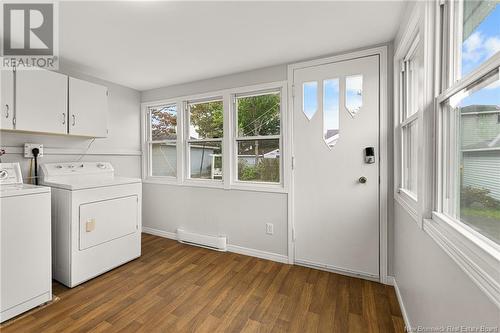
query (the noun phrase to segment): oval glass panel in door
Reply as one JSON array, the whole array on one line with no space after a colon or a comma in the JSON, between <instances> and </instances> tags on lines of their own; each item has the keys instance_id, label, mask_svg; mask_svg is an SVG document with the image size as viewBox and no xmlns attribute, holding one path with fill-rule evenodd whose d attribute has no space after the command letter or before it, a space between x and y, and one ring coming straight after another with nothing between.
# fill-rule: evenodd
<instances>
[{"instance_id":1,"label":"oval glass panel in door","mask_svg":"<svg viewBox=\"0 0 500 333\"><path fill-rule=\"evenodd\" d=\"M303 82L303 112L310 121L314 115L317 111L318 107L318 83L315 81L311 82Z\"/></svg>"},{"instance_id":2,"label":"oval glass panel in door","mask_svg":"<svg viewBox=\"0 0 500 333\"><path fill-rule=\"evenodd\" d=\"M324 80L323 83L323 139L330 149L337 143L339 136L339 78Z\"/></svg>"},{"instance_id":3,"label":"oval glass panel in door","mask_svg":"<svg viewBox=\"0 0 500 333\"><path fill-rule=\"evenodd\" d=\"M363 102L362 98L363 88L363 75L354 75L346 77L346 85L345 102L345 106L349 113L353 117L359 112L362 106Z\"/></svg>"}]
</instances>

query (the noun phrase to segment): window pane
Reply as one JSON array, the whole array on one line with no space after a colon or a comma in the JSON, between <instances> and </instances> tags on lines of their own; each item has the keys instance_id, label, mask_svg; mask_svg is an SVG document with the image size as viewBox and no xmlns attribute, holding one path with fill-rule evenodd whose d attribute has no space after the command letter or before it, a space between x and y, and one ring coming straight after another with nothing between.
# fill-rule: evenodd
<instances>
[{"instance_id":1,"label":"window pane","mask_svg":"<svg viewBox=\"0 0 500 333\"><path fill-rule=\"evenodd\" d=\"M243 181L273 182L278 183L280 182L280 148L279 139L267 139L263 140L248 140L238 141L238 180Z\"/></svg>"},{"instance_id":2,"label":"window pane","mask_svg":"<svg viewBox=\"0 0 500 333\"><path fill-rule=\"evenodd\" d=\"M346 103L346 108L352 116L356 115L360 110L362 106L363 79L363 75L356 75L354 76L350 76L346 77L346 98L345 105Z\"/></svg>"},{"instance_id":3,"label":"window pane","mask_svg":"<svg viewBox=\"0 0 500 333\"><path fill-rule=\"evenodd\" d=\"M149 108L151 120L151 140L175 140L176 138L177 114L176 105L163 105Z\"/></svg>"},{"instance_id":4,"label":"window pane","mask_svg":"<svg viewBox=\"0 0 500 333\"><path fill-rule=\"evenodd\" d=\"M223 101L209 101L211 102L195 103L189 103L190 131L190 139L223 138Z\"/></svg>"},{"instance_id":5,"label":"window pane","mask_svg":"<svg viewBox=\"0 0 500 333\"><path fill-rule=\"evenodd\" d=\"M500 81L497 73L494 80L483 88L460 92L449 101L450 108L458 122L455 154L457 163L452 164L455 182L459 184L454 190L456 201L456 209L451 209L450 214L497 243L500 243L500 125L497 118L500 113Z\"/></svg>"},{"instance_id":6,"label":"window pane","mask_svg":"<svg viewBox=\"0 0 500 333\"><path fill-rule=\"evenodd\" d=\"M497 52L500 51L500 5L498 1L488 0L484 1L470 0L465 0L463 7L463 26L462 47L461 72L462 76L470 72L490 58Z\"/></svg>"},{"instance_id":7,"label":"window pane","mask_svg":"<svg viewBox=\"0 0 500 333\"><path fill-rule=\"evenodd\" d=\"M222 144L218 141L213 142L197 142L189 144L190 162L190 177L197 179L209 179L222 180Z\"/></svg>"},{"instance_id":8,"label":"window pane","mask_svg":"<svg viewBox=\"0 0 500 333\"><path fill-rule=\"evenodd\" d=\"M255 96L241 97L237 98L238 122L238 136L255 136L276 135L280 135L280 96L279 91L275 93Z\"/></svg>"},{"instance_id":9,"label":"window pane","mask_svg":"<svg viewBox=\"0 0 500 333\"><path fill-rule=\"evenodd\" d=\"M323 131L324 139L327 144L330 148L336 144L339 137L339 79L324 80L323 93Z\"/></svg>"},{"instance_id":10,"label":"window pane","mask_svg":"<svg viewBox=\"0 0 500 333\"><path fill-rule=\"evenodd\" d=\"M151 159L151 168L152 176L160 176L177 177L177 167L176 142L171 143L155 143L150 145Z\"/></svg>"},{"instance_id":11,"label":"window pane","mask_svg":"<svg viewBox=\"0 0 500 333\"><path fill-rule=\"evenodd\" d=\"M403 127L403 178L404 182L402 187L415 195L416 196L418 194L417 189L417 181L418 159L418 121L416 120Z\"/></svg>"},{"instance_id":12,"label":"window pane","mask_svg":"<svg viewBox=\"0 0 500 333\"><path fill-rule=\"evenodd\" d=\"M317 96L317 82L304 82L303 85L303 111L306 116L310 121L316 112L318 107Z\"/></svg>"}]
</instances>

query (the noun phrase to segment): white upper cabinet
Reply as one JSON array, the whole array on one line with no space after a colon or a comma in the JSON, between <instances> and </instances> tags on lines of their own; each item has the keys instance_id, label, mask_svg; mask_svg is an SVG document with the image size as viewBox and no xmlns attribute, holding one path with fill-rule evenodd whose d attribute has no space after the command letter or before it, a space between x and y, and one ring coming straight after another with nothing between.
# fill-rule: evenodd
<instances>
[{"instance_id":1,"label":"white upper cabinet","mask_svg":"<svg viewBox=\"0 0 500 333\"><path fill-rule=\"evenodd\" d=\"M103 86L70 77L69 82L69 134L76 135L94 137L107 137L107 117L108 103L107 88Z\"/></svg>"},{"instance_id":2,"label":"white upper cabinet","mask_svg":"<svg viewBox=\"0 0 500 333\"><path fill-rule=\"evenodd\" d=\"M13 123L14 113L14 74L12 70L0 70L0 109L1 113L0 118L0 129L13 129L14 127Z\"/></svg>"},{"instance_id":3,"label":"white upper cabinet","mask_svg":"<svg viewBox=\"0 0 500 333\"><path fill-rule=\"evenodd\" d=\"M42 70L18 70L16 73L16 129L24 131L39 132L59 134L67 134L68 130L67 95L68 76L54 72Z\"/></svg>"}]
</instances>

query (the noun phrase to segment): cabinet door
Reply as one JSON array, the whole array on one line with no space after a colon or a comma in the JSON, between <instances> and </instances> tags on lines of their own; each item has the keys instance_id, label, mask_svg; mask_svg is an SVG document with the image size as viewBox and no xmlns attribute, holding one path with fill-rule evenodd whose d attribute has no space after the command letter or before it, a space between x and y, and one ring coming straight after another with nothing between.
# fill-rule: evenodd
<instances>
[{"instance_id":1,"label":"cabinet door","mask_svg":"<svg viewBox=\"0 0 500 333\"><path fill-rule=\"evenodd\" d=\"M67 134L67 76L62 74L43 70L18 70L16 73L16 129L26 131L50 133Z\"/></svg>"},{"instance_id":2,"label":"cabinet door","mask_svg":"<svg viewBox=\"0 0 500 333\"><path fill-rule=\"evenodd\" d=\"M0 108L1 112L0 119L0 129L13 129L14 107L14 74L12 70L0 70Z\"/></svg>"},{"instance_id":3,"label":"cabinet door","mask_svg":"<svg viewBox=\"0 0 500 333\"><path fill-rule=\"evenodd\" d=\"M107 112L108 105L107 88L103 86L69 77L69 134L93 137L107 137Z\"/></svg>"}]
</instances>

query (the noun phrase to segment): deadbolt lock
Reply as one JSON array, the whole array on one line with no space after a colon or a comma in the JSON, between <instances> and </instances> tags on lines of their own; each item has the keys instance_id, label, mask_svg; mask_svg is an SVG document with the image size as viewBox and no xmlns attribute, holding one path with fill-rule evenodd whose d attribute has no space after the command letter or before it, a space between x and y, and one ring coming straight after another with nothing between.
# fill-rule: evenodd
<instances>
[{"instance_id":1,"label":"deadbolt lock","mask_svg":"<svg viewBox=\"0 0 500 333\"><path fill-rule=\"evenodd\" d=\"M367 182L367 178L363 176L358 179L359 183L363 184Z\"/></svg>"}]
</instances>

